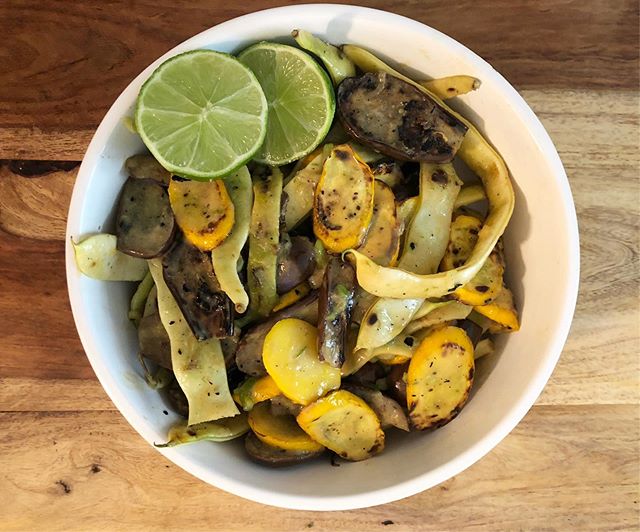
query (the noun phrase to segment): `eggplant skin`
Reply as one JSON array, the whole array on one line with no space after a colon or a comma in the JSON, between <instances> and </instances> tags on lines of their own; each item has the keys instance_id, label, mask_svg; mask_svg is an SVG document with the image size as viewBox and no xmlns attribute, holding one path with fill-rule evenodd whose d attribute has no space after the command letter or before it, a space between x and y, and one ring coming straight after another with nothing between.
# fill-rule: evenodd
<instances>
[{"instance_id":1,"label":"eggplant skin","mask_svg":"<svg viewBox=\"0 0 640 532\"><path fill-rule=\"evenodd\" d=\"M387 393L401 405L406 405L407 403L406 386L405 375L408 370L409 362L399 365L394 365L387 376L388 389Z\"/></svg>"},{"instance_id":2,"label":"eggplant skin","mask_svg":"<svg viewBox=\"0 0 640 532\"><path fill-rule=\"evenodd\" d=\"M327 266L324 279L319 298L318 341L318 350L320 359L328 362L331 366L340 368L344 363L345 359L346 342L355 300L356 277L354 268L348 263L343 261L338 257L332 257Z\"/></svg>"},{"instance_id":3,"label":"eggplant skin","mask_svg":"<svg viewBox=\"0 0 640 532\"><path fill-rule=\"evenodd\" d=\"M288 292L307 279L314 271L316 264L314 249L313 245L308 238L301 236L293 236L295 237L284 239L280 244L276 273L277 293L282 294Z\"/></svg>"},{"instance_id":4,"label":"eggplant skin","mask_svg":"<svg viewBox=\"0 0 640 532\"><path fill-rule=\"evenodd\" d=\"M152 179L166 186L168 185L171 178L171 173L164 169L156 159L152 155L144 154L140 154L129 157L125 162L125 169L130 177L140 179Z\"/></svg>"},{"instance_id":5,"label":"eggplant skin","mask_svg":"<svg viewBox=\"0 0 640 532\"><path fill-rule=\"evenodd\" d=\"M222 338L234 335L234 305L227 295L221 290L215 276L210 257L188 242L182 236L176 240L174 245L162 258L164 280L173 295L189 326L198 340L205 340L213 337Z\"/></svg>"},{"instance_id":6,"label":"eggplant skin","mask_svg":"<svg viewBox=\"0 0 640 532\"><path fill-rule=\"evenodd\" d=\"M279 395L270 399L270 408L271 414L276 416L281 415L290 415L297 416L305 406L294 402L285 396L283 395Z\"/></svg>"},{"instance_id":7,"label":"eggplant skin","mask_svg":"<svg viewBox=\"0 0 640 532\"><path fill-rule=\"evenodd\" d=\"M345 383L343 388L358 396L366 402L374 411L380 420L382 428L396 427L407 432L409 431L409 423L406 414L398 402L391 398L386 396L376 388L349 383Z\"/></svg>"},{"instance_id":8,"label":"eggplant skin","mask_svg":"<svg viewBox=\"0 0 640 532\"><path fill-rule=\"evenodd\" d=\"M431 162L444 163L452 160L460 146L468 127L428 95L405 81L384 72L371 72L360 76L346 79L338 86L337 96L339 117L346 131L359 142L395 159L416 162Z\"/></svg>"},{"instance_id":9,"label":"eggplant skin","mask_svg":"<svg viewBox=\"0 0 640 532\"><path fill-rule=\"evenodd\" d=\"M188 418L189 412L188 402L187 398L176 380L174 379L166 390L166 398L172 410L184 418Z\"/></svg>"},{"instance_id":10,"label":"eggplant skin","mask_svg":"<svg viewBox=\"0 0 640 532\"><path fill-rule=\"evenodd\" d=\"M265 443L258 439L253 432L249 432L245 439L245 449L250 458L257 463L273 467L290 466L319 456L324 453L324 449L320 451L298 451L279 449Z\"/></svg>"},{"instance_id":11,"label":"eggplant skin","mask_svg":"<svg viewBox=\"0 0 640 532\"><path fill-rule=\"evenodd\" d=\"M172 365L170 339L163 325L158 311L142 318L138 327L138 338L140 351L143 356L151 360L160 366L172 370Z\"/></svg>"},{"instance_id":12,"label":"eggplant skin","mask_svg":"<svg viewBox=\"0 0 640 532\"><path fill-rule=\"evenodd\" d=\"M124 184L119 200L116 218L117 249L124 253L138 258L149 259L157 257L165 253L172 243L176 232L176 225L166 188L153 179L141 179L130 177Z\"/></svg>"},{"instance_id":13,"label":"eggplant skin","mask_svg":"<svg viewBox=\"0 0 640 532\"><path fill-rule=\"evenodd\" d=\"M469 319L466 319L458 321L457 326L464 330L474 347L475 347L482 337L483 333L482 327Z\"/></svg>"}]
</instances>

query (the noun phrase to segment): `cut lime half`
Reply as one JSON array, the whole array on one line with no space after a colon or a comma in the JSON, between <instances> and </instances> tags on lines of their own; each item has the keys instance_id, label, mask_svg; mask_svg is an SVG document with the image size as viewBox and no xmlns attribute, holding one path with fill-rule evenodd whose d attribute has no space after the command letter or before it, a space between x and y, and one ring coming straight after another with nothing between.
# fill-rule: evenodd
<instances>
[{"instance_id":1,"label":"cut lime half","mask_svg":"<svg viewBox=\"0 0 640 532\"><path fill-rule=\"evenodd\" d=\"M299 159L311 152L321 143L331 126L335 110L335 99L332 84L327 74L310 55L303 51L287 45L267 42L262 42L245 49L238 58L253 71L262 86L268 102L269 112L266 140L254 158L258 161L273 166L282 165Z\"/></svg>"},{"instance_id":2,"label":"cut lime half","mask_svg":"<svg viewBox=\"0 0 640 532\"><path fill-rule=\"evenodd\" d=\"M266 133L267 101L258 81L250 69L230 55L209 50L195 50L170 58L158 67L142 87L138 96L135 113L135 125L146 146L166 169L178 175L199 180L209 180L230 174L251 159L263 143Z\"/></svg>"}]
</instances>

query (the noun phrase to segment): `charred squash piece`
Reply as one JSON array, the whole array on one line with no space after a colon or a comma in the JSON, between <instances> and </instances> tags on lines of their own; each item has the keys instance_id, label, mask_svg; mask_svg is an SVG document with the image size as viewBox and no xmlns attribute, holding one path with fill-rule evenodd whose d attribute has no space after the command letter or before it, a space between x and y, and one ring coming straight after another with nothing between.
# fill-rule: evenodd
<instances>
[{"instance_id":1,"label":"charred squash piece","mask_svg":"<svg viewBox=\"0 0 640 532\"><path fill-rule=\"evenodd\" d=\"M334 253L339 253L353 247L358 247L365 238L373 213L374 195L374 177L367 164L360 160L351 147L345 144L335 147L326 161L315 193L313 213L313 227L315 235L320 239L327 250Z\"/></svg>"},{"instance_id":2,"label":"charred squash piece","mask_svg":"<svg viewBox=\"0 0 640 532\"><path fill-rule=\"evenodd\" d=\"M385 436L375 412L359 397L345 390L337 390L316 401L302 410L297 417L298 424L312 438L345 459L355 461L367 459L383 450L385 441Z\"/></svg>"},{"instance_id":3,"label":"charred squash piece","mask_svg":"<svg viewBox=\"0 0 640 532\"><path fill-rule=\"evenodd\" d=\"M464 331L457 327L448 326L436 329L421 342L409 365L407 376L407 403L411 423L414 428L421 430L440 427L446 424L456 417L467 401L474 376L474 362L473 345Z\"/></svg>"},{"instance_id":4,"label":"charred squash piece","mask_svg":"<svg viewBox=\"0 0 640 532\"><path fill-rule=\"evenodd\" d=\"M169 185L169 197L176 220L188 241L202 251L210 251L222 243L232 230L235 218L234 205L229 196L222 180L207 181L203 182L189 180L173 176Z\"/></svg>"}]
</instances>

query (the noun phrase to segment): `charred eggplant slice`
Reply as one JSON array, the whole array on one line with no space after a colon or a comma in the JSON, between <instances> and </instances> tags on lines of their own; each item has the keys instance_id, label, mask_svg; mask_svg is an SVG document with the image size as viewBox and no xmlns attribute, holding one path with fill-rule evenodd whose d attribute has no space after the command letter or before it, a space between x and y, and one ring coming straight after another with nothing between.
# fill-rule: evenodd
<instances>
[{"instance_id":1,"label":"charred eggplant slice","mask_svg":"<svg viewBox=\"0 0 640 532\"><path fill-rule=\"evenodd\" d=\"M172 293L192 331L198 340L205 340L213 337L220 338L232 336L234 332L234 307L232 302L220 288L214 273L210 257L188 242L183 238L179 238L171 249L162 259L164 280Z\"/></svg>"},{"instance_id":2,"label":"charred eggplant slice","mask_svg":"<svg viewBox=\"0 0 640 532\"><path fill-rule=\"evenodd\" d=\"M188 400L177 381L174 379L166 390L166 398L172 410L184 418L188 418L189 414Z\"/></svg>"},{"instance_id":3,"label":"charred eggplant slice","mask_svg":"<svg viewBox=\"0 0 640 532\"><path fill-rule=\"evenodd\" d=\"M484 332L481 326L469 319L466 319L458 321L457 326L464 330L471 342L474 347L478 344L482 337Z\"/></svg>"},{"instance_id":4,"label":"charred eggplant slice","mask_svg":"<svg viewBox=\"0 0 640 532\"><path fill-rule=\"evenodd\" d=\"M236 364L241 371L253 377L261 377L267 374L262 359L262 351L265 338L275 323L285 318L298 318L315 325L318 319L318 292L313 292L298 302L272 315L268 320L256 325L243 334L236 353Z\"/></svg>"},{"instance_id":5,"label":"charred eggplant slice","mask_svg":"<svg viewBox=\"0 0 640 532\"><path fill-rule=\"evenodd\" d=\"M327 266L323 284L320 291L319 301L318 338L318 351L320 359L335 367L341 367L345 360L345 348L351 317L351 313L354 305L356 281L355 271L349 263L344 262L338 257L332 257Z\"/></svg>"},{"instance_id":6,"label":"charred eggplant slice","mask_svg":"<svg viewBox=\"0 0 640 532\"><path fill-rule=\"evenodd\" d=\"M157 312L142 318L138 328L138 339L141 354L158 365L167 369L172 369L170 341L167 333L163 325L159 315Z\"/></svg>"},{"instance_id":7,"label":"charred eggplant slice","mask_svg":"<svg viewBox=\"0 0 640 532\"><path fill-rule=\"evenodd\" d=\"M168 249L173 240L175 232L175 221L166 188L153 179L139 179L130 177L124 184L119 202L116 219L117 250L132 256L147 259L160 256Z\"/></svg>"},{"instance_id":8,"label":"charred eggplant slice","mask_svg":"<svg viewBox=\"0 0 640 532\"><path fill-rule=\"evenodd\" d=\"M274 467L287 466L291 465L322 455L325 450L315 451L287 450L278 448L265 443L256 437L254 433L250 432L245 439L245 448L249 456L256 462Z\"/></svg>"},{"instance_id":9,"label":"charred eggplant slice","mask_svg":"<svg viewBox=\"0 0 640 532\"><path fill-rule=\"evenodd\" d=\"M339 117L347 132L361 143L395 159L418 162L450 162L454 157L468 128L459 120L426 94L407 82L384 72L371 72L360 76L346 79L339 85L337 93Z\"/></svg>"},{"instance_id":10,"label":"charred eggplant slice","mask_svg":"<svg viewBox=\"0 0 640 532\"><path fill-rule=\"evenodd\" d=\"M387 393L395 399L398 403L403 405L407 403L406 380L406 376L409 365L409 361L404 364L394 365L387 376Z\"/></svg>"},{"instance_id":11,"label":"charred eggplant slice","mask_svg":"<svg viewBox=\"0 0 640 532\"><path fill-rule=\"evenodd\" d=\"M290 399L283 395L279 395L270 399L270 409L272 414L277 416L282 415L290 415L297 416L303 408L303 405L294 402Z\"/></svg>"},{"instance_id":12,"label":"charred eggplant slice","mask_svg":"<svg viewBox=\"0 0 640 532\"><path fill-rule=\"evenodd\" d=\"M159 162L151 155L145 154L140 154L129 157L125 162L125 168L129 176L138 179L152 179L164 185L168 185L171 178L171 173L161 166Z\"/></svg>"},{"instance_id":13,"label":"charred eggplant slice","mask_svg":"<svg viewBox=\"0 0 640 532\"><path fill-rule=\"evenodd\" d=\"M307 279L314 271L316 264L314 249L313 245L308 238L301 236L295 236L281 240L278 256L276 275L277 293L282 294L288 292Z\"/></svg>"},{"instance_id":14,"label":"charred eggplant slice","mask_svg":"<svg viewBox=\"0 0 640 532\"><path fill-rule=\"evenodd\" d=\"M409 431L409 423L406 415L400 404L393 399L384 395L378 390L374 388L365 386L347 383L343 388L360 397L374 410L380 421L383 429L391 427L395 427L407 432Z\"/></svg>"}]
</instances>

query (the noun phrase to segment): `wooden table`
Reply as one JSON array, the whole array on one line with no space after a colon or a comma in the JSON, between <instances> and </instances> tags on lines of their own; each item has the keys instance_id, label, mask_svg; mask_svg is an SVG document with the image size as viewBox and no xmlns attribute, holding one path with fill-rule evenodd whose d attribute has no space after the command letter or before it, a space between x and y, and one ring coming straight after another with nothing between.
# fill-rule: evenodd
<instances>
[{"instance_id":1,"label":"wooden table","mask_svg":"<svg viewBox=\"0 0 640 532\"><path fill-rule=\"evenodd\" d=\"M0 18L5 34L0 45L0 310L0 528L4 530L192 529L239 530L540 530L637 529L639 525L639 249L638 0L562 0L366 1L362 3L413 17L445 32L485 57L518 88L551 133L570 178L580 224L582 255L581 287L575 319L564 353L545 391L521 424L489 455L463 473L428 492L385 506L333 514L287 511L251 503L201 483L160 456L136 434L115 409L94 376L76 334L67 299L64 272L63 242L66 213L78 163L96 126L115 97L144 66L185 38L232 17L285 2L274 0L246 0L237 3L212 0L163 0L74 2L49 0L2 0Z\"/></svg>"}]
</instances>

